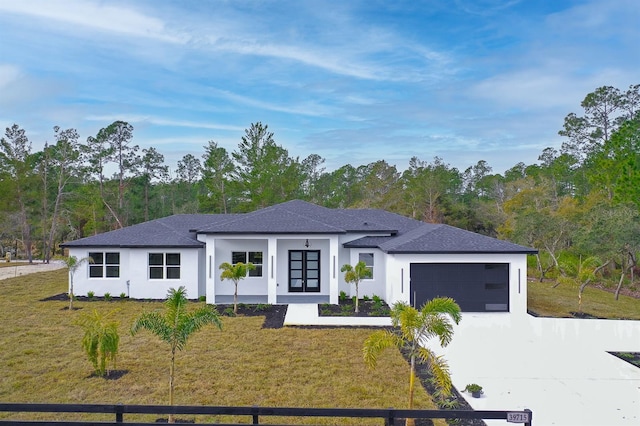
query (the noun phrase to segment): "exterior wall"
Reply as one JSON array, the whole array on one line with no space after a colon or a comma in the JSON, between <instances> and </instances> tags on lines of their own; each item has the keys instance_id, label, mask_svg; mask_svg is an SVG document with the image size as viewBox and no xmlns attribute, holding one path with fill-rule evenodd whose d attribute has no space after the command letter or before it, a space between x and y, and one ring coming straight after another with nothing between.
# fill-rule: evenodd
<instances>
[{"instance_id":1,"label":"exterior wall","mask_svg":"<svg viewBox=\"0 0 640 426\"><path fill-rule=\"evenodd\" d=\"M233 251L256 252L261 251L263 254L263 272L261 277L246 277L238 283L238 295L257 296L255 295L266 296L268 293L268 282L269 268L268 261L269 257L268 246L268 241L265 239L258 239L254 237L246 237L237 239L219 238L215 240L215 264L212 260L211 271L212 277L208 280L212 280L215 288L215 295L220 296L233 296L235 289L234 283L229 280L220 280L220 274L222 271L218 267L225 262L232 263L231 255Z\"/></svg>"},{"instance_id":2,"label":"exterior wall","mask_svg":"<svg viewBox=\"0 0 640 426\"><path fill-rule=\"evenodd\" d=\"M398 301L410 302L410 263L509 263L509 313L517 315L526 315L527 309L527 254L403 254L387 254L386 263L386 295L385 299L390 305Z\"/></svg>"},{"instance_id":3,"label":"exterior wall","mask_svg":"<svg viewBox=\"0 0 640 426\"><path fill-rule=\"evenodd\" d=\"M165 299L170 288L185 287L189 298L194 299L203 294L199 292L199 259L202 255L202 249L154 248L69 248L69 255L80 259L88 257L90 252L120 252L120 273L118 278L89 278L89 264L84 262L74 275L74 294L80 296L86 296L90 290L97 296L103 296L106 292L117 298L122 293L137 299ZM180 253L180 279L149 279L148 253Z\"/></svg>"},{"instance_id":4,"label":"exterior wall","mask_svg":"<svg viewBox=\"0 0 640 426\"><path fill-rule=\"evenodd\" d=\"M350 249L349 264L354 265L358 263L360 253L373 253L374 258L373 273L373 278L362 280L359 285L358 295L361 299L365 295L370 297L376 295L386 300L387 289L386 288L387 279L386 272L386 263L385 258L387 255L379 249L364 248ZM356 295L355 284L345 284L349 290L345 292L351 297ZM344 273L341 278L344 282Z\"/></svg>"},{"instance_id":5,"label":"exterior wall","mask_svg":"<svg viewBox=\"0 0 640 426\"><path fill-rule=\"evenodd\" d=\"M340 250L337 236L324 235L320 236L312 234L291 236L292 235L260 235L256 236L230 235L223 238L207 235L203 237L207 245L206 252L204 256L205 291L208 303L215 303L216 296L233 296L234 284L229 281L221 281L220 276L219 265L224 262L231 262L231 252L236 251L263 251L263 277L247 277L238 284L238 296L267 296L269 303L276 303L278 296L299 295L308 295L329 296L333 303L337 303L338 299L341 257L345 258L344 262L348 262L348 250L344 251ZM320 250L320 292L298 293L289 293L288 288L288 250ZM309 247L304 246L308 240Z\"/></svg>"}]
</instances>

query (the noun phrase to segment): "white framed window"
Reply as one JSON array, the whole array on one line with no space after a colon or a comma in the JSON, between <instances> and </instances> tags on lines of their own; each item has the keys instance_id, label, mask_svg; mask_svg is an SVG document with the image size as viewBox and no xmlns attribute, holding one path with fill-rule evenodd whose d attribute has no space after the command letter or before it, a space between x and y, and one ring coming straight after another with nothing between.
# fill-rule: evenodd
<instances>
[{"instance_id":1,"label":"white framed window","mask_svg":"<svg viewBox=\"0 0 640 426\"><path fill-rule=\"evenodd\" d=\"M89 256L91 260L88 265L89 269L89 278L119 278L120 274L120 252L89 252Z\"/></svg>"},{"instance_id":2,"label":"white framed window","mask_svg":"<svg viewBox=\"0 0 640 426\"><path fill-rule=\"evenodd\" d=\"M251 251L247 252L241 252L233 251L232 254L232 264L234 265L240 262L246 264L250 262L255 266L255 269L248 272L249 277L263 277L263 252L255 252Z\"/></svg>"},{"instance_id":3,"label":"white framed window","mask_svg":"<svg viewBox=\"0 0 640 426\"><path fill-rule=\"evenodd\" d=\"M363 261L366 265L367 269L371 271L371 275L370 277L365 279L373 279L374 265L374 254L372 253L359 253L359 261Z\"/></svg>"},{"instance_id":4,"label":"white framed window","mask_svg":"<svg viewBox=\"0 0 640 426\"><path fill-rule=\"evenodd\" d=\"M148 253L149 275L149 279L180 279L181 258L180 253Z\"/></svg>"}]
</instances>

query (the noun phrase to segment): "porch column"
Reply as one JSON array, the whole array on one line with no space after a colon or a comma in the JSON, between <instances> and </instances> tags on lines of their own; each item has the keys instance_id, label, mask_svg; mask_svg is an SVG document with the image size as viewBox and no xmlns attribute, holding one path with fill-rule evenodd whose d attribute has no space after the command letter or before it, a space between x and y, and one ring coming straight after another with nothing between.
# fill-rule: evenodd
<instances>
[{"instance_id":1,"label":"porch column","mask_svg":"<svg viewBox=\"0 0 640 426\"><path fill-rule=\"evenodd\" d=\"M338 304L339 300L339 278L340 274L339 255L339 241L338 236L331 236L329 244L329 261L330 273L329 277L330 299L330 304Z\"/></svg>"},{"instance_id":2,"label":"porch column","mask_svg":"<svg viewBox=\"0 0 640 426\"><path fill-rule=\"evenodd\" d=\"M205 268L205 280L206 286L205 290L206 294L206 302L209 304L215 304L215 285L217 269L215 255L215 238L207 234L206 239Z\"/></svg>"},{"instance_id":3,"label":"porch column","mask_svg":"<svg viewBox=\"0 0 640 426\"><path fill-rule=\"evenodd\" d=\"M267 278L268 292L268 304L276 304L277 300L277 237L269 237L268 242L267 259L262 260L267 262L268 280Z\"/></svg>"}]
</instances>

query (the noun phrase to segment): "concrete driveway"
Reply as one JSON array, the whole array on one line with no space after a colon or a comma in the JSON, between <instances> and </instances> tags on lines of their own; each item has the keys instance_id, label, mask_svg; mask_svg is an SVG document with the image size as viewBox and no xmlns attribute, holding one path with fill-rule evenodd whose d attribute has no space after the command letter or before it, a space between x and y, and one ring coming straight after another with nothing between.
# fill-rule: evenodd
<instances>
[{"instance_id":1,"label":"concrete driveway","mask_svg":"<svg viewBox=\"0 0 640 426\"><path fill-rule=\"evenodd\" d=\"M591 425L595 426L640 425L640 369L606 352L611 351L627 351L640 352L640 321L593 320L536 318L526 315L518 317L492 314L464 314L462 322L456 328L452 343L445 349L435 349L444 355L449 362L454 385L460 390L470 383L477 383L483 386L485 394L478 400L465 393L465 397L474 409L504 410L529 408L533 410L533 425ZM488 424L506 424L503 422L487 421Z\"/></svg>"}]
</instances>

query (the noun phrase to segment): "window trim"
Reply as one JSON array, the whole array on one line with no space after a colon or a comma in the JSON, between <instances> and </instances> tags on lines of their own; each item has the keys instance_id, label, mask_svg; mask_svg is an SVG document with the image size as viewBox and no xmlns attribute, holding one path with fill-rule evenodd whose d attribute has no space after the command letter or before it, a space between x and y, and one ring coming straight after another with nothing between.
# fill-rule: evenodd
<instances>
[{"instance_id":1,"label":"window trim","mask_svg":"<svg viewBox=\"0 0 640 426\"><path fill-rule=\"evenodd\" d=\"M370 255L371 263L371 265L367 264L366 261L365 262L366 266L367 265L367 269L371 271L371 277L367 277L362 279L365 280L373 280L374 278L375 255L373 252L372 252L362 252L358 253L358 261L364 261L361 257L363 255Z\"/></svg>"},{"instance_id":2,"label":"window trim","mask_svg":"<svg viewBox=\"0 0 640 426\"><path fill-rule=\"evenodd\" d=\"M147 252L147 276L149 281L173 281L182 279L181 269L182 265L182 257L180 252L154 252ZM162 255L162 263L154 264L151 263L151 255ZM153 267L154 270L162 270L162 277L152 277L151 271ZM177 255L178 259L178 264L170 264L167 257ZM175 277L169 277L169 270L177 270L179 276Z\"/></svg>"},{"instance_id":3,"label":"window trim","mask_svg":"<svg viewBox=\"0 0 640 426\"><path fill-rule=\"evenodd\" d=\"M242 263L247 264L249 259L253 256L255 259L255 254L259 254L262 263L250 262L257 267L253 270L248 271L246 278L260 278L264 277L264 253L261 251L254 251L246 250L242 251L238 250L231 251L231 262L234 266L239 262L234 262L234 257L237 255L244 254L243 258Z\"/></svg>"},{"instance_id":4,"label":"window trim","mask_svg":"<svg viewBox=\"0 0 640 426\"><path fill-rule=\"evenodd\" d=\"M121 266L120 257L121 252L103 251L95 251L93 252L88 252L88 256L92 261L88 262L88 279L120 279L120 264ZM117 256L118 263L107 263L108 256L116 254ZM113 276L107 275L109 268L114 268L115 266L117 269L117 275ZM102 272L100 276L92 276L92 270L97 268L101 268ZM96 254L100 254L103 262L97 263L95 262Z\"/></svg>"}]
</instances>

